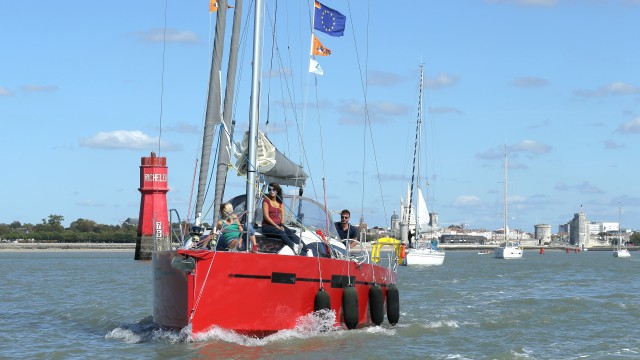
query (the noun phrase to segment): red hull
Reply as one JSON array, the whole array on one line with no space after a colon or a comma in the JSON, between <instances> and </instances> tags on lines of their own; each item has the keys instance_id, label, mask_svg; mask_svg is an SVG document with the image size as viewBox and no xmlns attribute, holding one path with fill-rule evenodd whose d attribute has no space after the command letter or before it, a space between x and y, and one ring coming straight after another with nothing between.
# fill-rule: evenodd
<instances>
[{"instance_id":1,"label":"red hull","mask_svg":"<svg viewBox=\"0 0 640 360\"><path fill-rule=\"evenodd\" d=\"M203 332L212 327L219 327L247 335L263 336L285 329L294 329L297 319L313 312L315 296L322 284L330 297L331 308L336 314L336 325L342 324L342 294L350 276L357 292L358 298L359 327L371 325L371 317L369 313L369 289L374 282L381 286L385 302L387 286L396 282L396 273L380 266L367 264L358 265L351 261L310 257L230 252L216 252L197 250L179 250L180 254L195 258L195 269L191 273L173 269L170 264L176 252L154 253L154 319L159 325L178 328L188 325L191 316L192 334Z\"/></svg>"}]
</instances>

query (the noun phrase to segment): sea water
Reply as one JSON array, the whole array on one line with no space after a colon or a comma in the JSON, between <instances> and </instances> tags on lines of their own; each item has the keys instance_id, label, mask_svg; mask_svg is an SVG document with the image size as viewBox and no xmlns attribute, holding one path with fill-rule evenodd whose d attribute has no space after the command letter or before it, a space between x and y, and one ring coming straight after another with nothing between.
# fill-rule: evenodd
<instances>
[{"instance_id":1,"label":"sea water","mask_svg":"<svg viewBox=\"0 0 640 360\"><path fill-rule=\"evenodd\" d=\"M133 260L133 252L35 252L0 252L0 359L17 359L183 359L206 358L257 359L531 359L640 359L640 281L636 278L640 265L640 252L627 259L614 258L611 252L566 253L559 251L548 251L543 255L526 250L523 259L501 260L472 251L448 251L443 265L428 267L400 267L397 272L401 303L401 317L398 326L383 325L350 331L341 329L325 330L332 320L311 316L300 319L297 329L284 331L262 339L246 337L216 328L192 341L186 328L182 331L162 331L152 322L152 278L150 262Z\"/></svg>"}]
</instances>

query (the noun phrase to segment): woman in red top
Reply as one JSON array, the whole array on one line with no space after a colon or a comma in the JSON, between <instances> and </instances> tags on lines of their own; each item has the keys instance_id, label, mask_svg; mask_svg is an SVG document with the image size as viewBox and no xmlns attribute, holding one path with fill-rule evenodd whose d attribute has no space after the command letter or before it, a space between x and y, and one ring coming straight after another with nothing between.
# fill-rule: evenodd
<instances>
[{"instance_id":1,"label":"woman in red top","mask_svg":"<svg viewBox=\"0 0 640 360\"><path fill-rule=\"evenodd\" d=\"M268 189L268 193L265 197L262 204L263 217L262 226L262 233L266 235L267 234L279 238L296 253L296 245L301 244L301 240L294 232L294 231L284 226L285 213L282 198L282 190L278 183L270 183ZM308 250L305 244L302 244L302 249L299 255L306 255Z\"/></svg>"}]
</instances>

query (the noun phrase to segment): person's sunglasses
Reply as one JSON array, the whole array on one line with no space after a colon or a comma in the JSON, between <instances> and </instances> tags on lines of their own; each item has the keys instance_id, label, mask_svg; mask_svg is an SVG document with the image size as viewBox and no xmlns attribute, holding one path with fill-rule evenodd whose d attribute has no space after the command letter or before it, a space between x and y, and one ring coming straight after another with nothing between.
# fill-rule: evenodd
<instances>
[{"instance_id":1,"label":"person's sunglasses","mask_svg":"<svg viewBox=\"0 0 640 360\"><path fill-rule=\"evenodd\" d=\"M268 188L269 192L276 192L278 191L274 188L269 188L269 190Z\"/></svg>"},{"instance_id":2,"label":"person's sunglasses","mask_svg":"<svg viewBox=\"0 0 640 360\"><path fill-rule=\"evenodd\" d=\"M351 217L347 216L341 216L342 219L348 219Z\"/></svg>"}]
</instances>

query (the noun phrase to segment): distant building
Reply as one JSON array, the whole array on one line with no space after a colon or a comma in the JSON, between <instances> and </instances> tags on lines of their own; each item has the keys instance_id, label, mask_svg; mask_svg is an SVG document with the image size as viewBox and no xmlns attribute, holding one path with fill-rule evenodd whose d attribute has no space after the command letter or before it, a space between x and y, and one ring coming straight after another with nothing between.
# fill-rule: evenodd
<instances>
[{"instance_id":1,"label":"distant building","mask_svg":"<svg viewBox=\"0 0 640 360\"><path fill-rule=\"evenodd\" d=\"M394 232L399 232L400 227L399 220L400 220L398 215L397 215L395 211L391 217L391 230Z\"/></svg>"},{"instance_id":2,"label":"distant building","mask_svg":"<svg viewBox=\"0 0 640 360\"><path fill-rule=\"evenodd\" d=\"M612 231L618 231L619 229L619 223L615 222L589 222L589 233L592 235L597 235L604 232L605 233Z\"/></svg>"},{"instance_id":3,"label":"distant building","mask_svg":"<svg viewBox=\"0 0 640 360\"><path fill-rule=\"evenodd\" d=\"M590 240L589 223L584 212L574 213L574 217L569 223L569 242L573 245L578 246L591 247Z\"/></svg>"},{"instance_id":4,"label":"distant building","mask_svg":"<svg viewBox=\"0 0 640 360\"><path fill-rule=\"evenodd\" d=\"M368 230L368 226L363 216L360 217L359 226L359 230L362 231L364 230L366 232Z\"/></svg>"},{"instance_id":5,"label":"distant building","mask_svg":"<svg viewBox=\"0 0 640 360\"><path fill-rule=\"evenodd\" d=\"M26 228L16 228L15 231L19 233L28 234L29 234L29 230Z\"/></svg>"},{"instance_id":6,"label":"distant building","mask_svg":"<svg viewBox=\"0 0 640 360\"><path fill-rule=\"evenodd\" d=\"M535 231L534 234L535 239L538 241L538 245L544 245L546 242L547 244L551 242L551 226L547 224L538 224L534 226Z\"/></svg>"},{"instance_id":7,"label":"distant building","mask_svg":"<svg viewBox=\"0 0 640 360\"><path fill-rule=\"evenodd\" d=\"M443 244L479 244L484 245L487 238L483 236L463 234L445 234L441 235L439 241Z\"/></svg>"},{"instance_id":8,"label":"distant building","mask_svg":"<svg viewBox=\"0 0 640 360\"><path fill-rule=\"evenodd\" d=\"M429 224L432 228L438 228L439 226L439 217L438 213L434 212L430 213L429 214L430 221Z\"/></svg>"}]
</instances>

